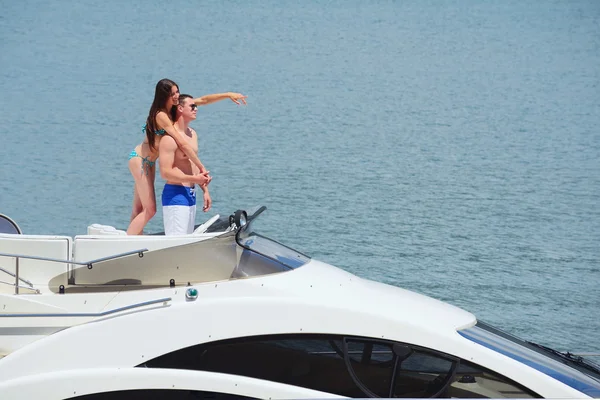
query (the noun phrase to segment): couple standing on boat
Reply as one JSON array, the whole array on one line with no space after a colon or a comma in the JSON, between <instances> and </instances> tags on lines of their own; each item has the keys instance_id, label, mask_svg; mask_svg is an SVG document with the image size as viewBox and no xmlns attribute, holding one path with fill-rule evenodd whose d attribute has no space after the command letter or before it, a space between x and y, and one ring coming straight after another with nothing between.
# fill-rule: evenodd
<instances>
[{"instance_id":1,"label":"couple standing on boat","mask_svg":"<svg viewBox=\"0 0 600 400\"><path fill-rule=\"evenodd\" d=\"M188 234L193 232L196 212L196 199L195 186L199 185L203 193L203 211L208 211L212 203L208 188L212 178L198 157L198 139L196 133L188 124L196 118L197 107L228 99L237 104L246 104L246 96L233 92L206 95L195 99L190 95L180 94L178 84L168 79L162 79L157 83L153 102L143 132L147 137L130 153L129 167L135 182L132 214L127 234L134 235L143 234L144 227L156 213L155 180L155 164L160 155L160 174L166 181L162 195L163 217L166 235Z\"/></svg>"}]
</instances>

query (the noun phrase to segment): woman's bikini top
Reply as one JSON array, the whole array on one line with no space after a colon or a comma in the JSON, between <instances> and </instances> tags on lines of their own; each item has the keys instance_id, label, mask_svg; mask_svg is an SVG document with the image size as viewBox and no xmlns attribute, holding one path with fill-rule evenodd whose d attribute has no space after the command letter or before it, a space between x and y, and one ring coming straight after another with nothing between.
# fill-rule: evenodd
<instances>
[{"instance_id":1,"label":"woman's bikini top","mask_svg":"<svg viewBox=\"0 0 600 400\"><path fill-rule=\"evenodd\" d=\"M161 130L156 130L154 133L158 136L164 136L166 133L167 132L163 129L159 129ZM142 129L142 133L145 133L147 125L145 124Z\"/></svg>"}]
</instances>

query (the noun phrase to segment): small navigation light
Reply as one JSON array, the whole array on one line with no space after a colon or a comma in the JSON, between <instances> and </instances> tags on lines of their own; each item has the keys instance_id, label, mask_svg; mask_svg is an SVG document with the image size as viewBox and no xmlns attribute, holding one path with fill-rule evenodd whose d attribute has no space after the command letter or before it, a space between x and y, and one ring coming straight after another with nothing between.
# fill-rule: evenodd
<instances>
[{"instance_id":1,"label":"small navigation light","mask_svg":"<svg viewBox=\"0 0 600 400\"><path fill-rule=\"evenodd\" d=\"M186 299L189 300L196 300L198 296L198 290L194 288L188 288L186 291Z\"/></svg>"}]
</instances>

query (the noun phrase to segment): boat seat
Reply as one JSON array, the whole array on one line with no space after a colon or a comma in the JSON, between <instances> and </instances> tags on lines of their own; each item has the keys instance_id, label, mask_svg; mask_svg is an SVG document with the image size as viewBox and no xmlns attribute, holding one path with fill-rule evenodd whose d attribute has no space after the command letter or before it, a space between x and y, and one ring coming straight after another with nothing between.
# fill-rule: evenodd
<instances>
[{"instance_id":1,"label":"boat seat","mask_svg":"<svg viewBox=\"0 0 600 400\"><path fill-rule=\"evenodd\" d=\"M25 288L29 286L33 289L39 289L43 294L53 289L49 285L50 280L57 276L66 276L62 281L55 281L56 285L68 285L66 274L68 274L73 245L72 238L67 236L10 234L0 233L0 253L4 254L0 259L0 281L12 284L15 280L17 262L18 258L20 284L24 289L19 293L26 293ZM37 258L26 258L29 256ZM52 260L63 260L64 262Z\"/></svg>"},{"instance_id":2,"label":"boat seat","mask_svg":"<svg viewBox=\"0 0 600 400\"><path fill-rule=\"evenodd\" d=\"M87 234L90 235L127 235L126 231L120 230L112 226L97 224L92 224L87 227Z\"/></svg>"}]
</instances>

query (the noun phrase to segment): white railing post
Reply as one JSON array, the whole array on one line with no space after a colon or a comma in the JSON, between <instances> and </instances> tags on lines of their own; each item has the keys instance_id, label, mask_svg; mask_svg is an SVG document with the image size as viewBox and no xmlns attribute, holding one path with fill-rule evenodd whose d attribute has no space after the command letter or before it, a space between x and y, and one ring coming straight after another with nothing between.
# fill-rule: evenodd
<instances>
[{"instance_id":1,"label":"white railing post","mask_svg":"<svg viewBox=\"0 0 600 400\"><path fill-rule=\"evenodd\" d=\"M19 257L16 257L15 260L16 260L15 271L15 294L19 294Z\"/></svg>"}]
</instances>

